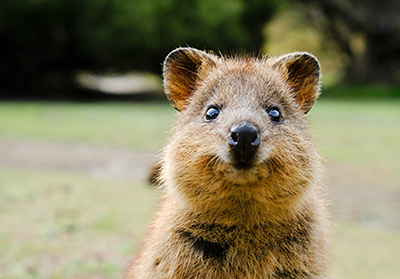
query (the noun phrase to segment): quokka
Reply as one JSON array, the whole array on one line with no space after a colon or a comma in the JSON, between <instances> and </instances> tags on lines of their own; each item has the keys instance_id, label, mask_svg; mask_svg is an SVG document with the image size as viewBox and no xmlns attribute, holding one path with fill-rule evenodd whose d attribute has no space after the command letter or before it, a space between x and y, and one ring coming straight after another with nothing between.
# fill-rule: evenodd
<instances>
[{"instance_id":1,"label":"quokka","mask_svg":"<svg viewBox=\"0 0 400 279\"><path fill-rule=\"evenodd\" d=\"M320 156L312 141L305 117L319 95L320 79L320 66L316 57L304 52L291 53L276 58L238 57L221 57L192 48L178 48L170 53L164 62L164 82L165 92L171 104L179 113L170 141L163 154L161 180L165 190L164 198L151 229L136 258L127 271L126 278L145 279L163 279L282 278L329 278L330 231L325 204L320 195L322 169Z\"/></svg>"}]
</instances>

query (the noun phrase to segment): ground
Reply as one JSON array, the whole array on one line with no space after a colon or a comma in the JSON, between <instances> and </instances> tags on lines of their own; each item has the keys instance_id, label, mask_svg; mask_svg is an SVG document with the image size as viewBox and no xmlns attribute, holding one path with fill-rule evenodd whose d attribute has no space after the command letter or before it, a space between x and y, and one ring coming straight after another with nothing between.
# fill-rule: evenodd
<instances>
[{"instance_id":1,"label":"ground","mask_svg":"<svg viewBox=\"0 0 400 279\"><path fill-rule=\"evenodd\" d=\"M143 104L121 103L101 104L15 103L0 103L1 116L0 121L0 228L0 278L119 278L137 250L159 201L160 193L147 183L151 167L157 159L156 154L166 143L175 112L166 104ZM396 101L329 101L321 100L308 115L314 136L324 158L327 176L325 192L332 214L334 248L332 269L334 279L365 279L374 278L397 279L400 273L400 217L400 166L398 162L400 135L400 103Z\"/></svg>"}]
</instances>

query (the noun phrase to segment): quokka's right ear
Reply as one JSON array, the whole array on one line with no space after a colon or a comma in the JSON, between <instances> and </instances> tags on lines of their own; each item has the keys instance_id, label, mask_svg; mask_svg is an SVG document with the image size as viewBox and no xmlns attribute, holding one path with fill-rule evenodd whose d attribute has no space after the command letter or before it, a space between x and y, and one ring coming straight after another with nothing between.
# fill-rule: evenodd
<instances>
[{"instance_id":1,"label":"quokka's right ear","mask_svg":"<svg viewBox=\"0 0 400 279\"><path fill-rule=\"evenodd\" d=\"M168 54L164 63L163 68L164 85L165 93L172 106L177 110L181 111L185 109L189 102L189 98L196 89L198 83L201 79L205 69L214 65L216 57L214 55L192 48L177 48Z\"/></svg>"},{"instance_id":2,"label":"quokka's right ear","mask_svg":"<svg viewBox=\"0 0 400 279\"><path fill-rule=\"evenodd\" d=\"M278 60L274 63L273 68L278 70L285 78L288 83L292 88L294 93L294 96L301 109L306 113L310 110L319 95L320 83L320 65L316 57L306 52L294 52L296 53L291 53L278 57Z\"/></svg>"}]
</instances>

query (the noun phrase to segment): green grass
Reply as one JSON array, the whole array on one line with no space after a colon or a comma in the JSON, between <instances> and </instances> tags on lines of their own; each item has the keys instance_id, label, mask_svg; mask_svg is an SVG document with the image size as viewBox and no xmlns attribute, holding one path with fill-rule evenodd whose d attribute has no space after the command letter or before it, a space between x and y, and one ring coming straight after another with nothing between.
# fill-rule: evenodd
<instances>
[{"instance_id":1,"label":"green grass","mask_svg":"<svg viewBox=\"0 0 400 279\"><path fill-rule=\"evenodd\" d=\"M21 169L0 166L0 274L0 278L119 278L134 254L156 207L159 194L144 183L119 179L104 178L100 179L87 175L64 171ZM334 228L333 278L341 279L400 278L400 238L399 197L400 165L397 160L400 153L400 101L392 100L345 101L321 99L308 115L315 138L327 162L328 172L327 191L332 198L332 209ZM98 104L38 103L0 103L0 138L28 141L55 141L63 143L83 143L88 145L135 149L156 152L166 143L169 131L175 116L174 110L167 105L104 103Z\"/></svg>"},{"instance_id":2,"label":"green grass","mask_svg":"<svg viewBox=\"0 0 400 279\"><path fill-rule=\"evenodd\" d=\"M175 116L175 111L168 104L163 105L108 103L85 104L63 103L0 103L0 136L4 138L35 140L44 140L74 143L84 143L96 145L104 145L152 151L156 151L165 144L170 126Z\"/></svg>"},{"instance_id":3,"label":"green grass","mask_svg":"<svg viewBox=\"0 0 400 279\"><path fill-rule=\"evenodd\" d=\"M400 274L400 253L399 249L400 245L400 234L391 232L382 231L375 228L368 228L352 223L343 223L334 227L335 234L334 241L333 278L344 279L364 279L371 278L398 279Z\"/></svg>"},{"instance_id":4,"label":"green grass","mask_svg":"<svg viewBox=\"0 0 400 279\"><path fill-rule=\"evenodd\" d=\"M349 163L383 165L386 167L400 170L400 164L398 164L398 156L400 153L400 124L400 100L370 100L366 101L360 100L346 101L324 100L318 102L311 111L309 116L315 137L322 151L323 156L329 161L334 162L345 161Z\"/></svg>"},{"instance_id":5,"label":"green grass","mask_svg":"<svg viewBox=\"0 0 400 279\"><path fill-rule=\"evenodd\" d=\"M113 278L121 274L137 249L139 240L143 235L157 204L159 193L145 184L113 179L104 179L100 180L81 175L68 173L32 171L0 168L0 246L0 278Z\"/></svg>"},{"instance_id":6,"label":"green grass","mask_svg":"<svg viewBox=\"0 0 400 279\"><path fill-rule=\"evenodd\" d=\"M96 145L104 145L116 147L126 147L140 150L157 151L166 144L170 129L176 114L174 110L168 105L105 103L100 104L40 103L0 103L0 109L2 116L0 120L0 134L1 138L56 141L74 143L84 143ZM317 141L325 158L333 162L344 160L354 163L365 162L385 164L398 169L400 164L396 164L400 138L400 100L341 101L321 99L310 112L309 118Z\"/></svg>"}]
</instances>

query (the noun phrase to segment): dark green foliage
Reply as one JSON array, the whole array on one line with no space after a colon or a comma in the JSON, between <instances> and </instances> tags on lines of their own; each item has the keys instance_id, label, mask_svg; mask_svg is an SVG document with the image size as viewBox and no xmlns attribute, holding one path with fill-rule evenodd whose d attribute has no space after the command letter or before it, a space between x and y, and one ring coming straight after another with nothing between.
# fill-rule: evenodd
<instances>
[{"instance_id":1,"label":"dark green foliage","mask_svg":"<svg viewBox=\"0 0 400 279\"><path fill-rule=\"evenodd\" d=\"M77 70L106 71L144 70L159 73L164 58L174 47L187 45L203 49L224 50L233 51L239 50L254 51L260 49L263 41L262 27L277 9L277 1L247 0L199 0L193 1L177 0L12 0L0 0L0 39L2 46L0 61L1 91L16 92L27 94L68 95L73 88L72 79Z\"/></svg>"},{"instance_id":2,"label":"dark green foliage","mask_svg":"<svg viewBox=\"0 0 400 279\"><path fill-rule=\"evenodd\" d=\"M385 83L366 84L364 83L348 83L346 84L340 84L330 87L324 88L323 91L324 92L321 96L321 98L329 98L352 99L358 99L362 98L367 99L390 98L400 98L400 86L395 84L393 85Z\"/></svg>"},{"instance_id":3,"label":"dark green foliage","mask_svg":"<svg viewBox=\"0 0 400 279\"><path fill-rule=\"evenodd\" d=\"M345 55L347 59L345 73L343 77L343 82L350 83L356 82L370 84L388 84L400 83L400 1L396 0L364 0L360 1L328 0L295 0L299 5L300 11L310 19L321 31L324 37L335 45L341 54Z\"/></svg>"}]
</instances>

